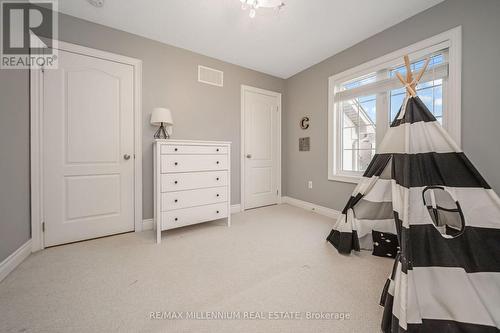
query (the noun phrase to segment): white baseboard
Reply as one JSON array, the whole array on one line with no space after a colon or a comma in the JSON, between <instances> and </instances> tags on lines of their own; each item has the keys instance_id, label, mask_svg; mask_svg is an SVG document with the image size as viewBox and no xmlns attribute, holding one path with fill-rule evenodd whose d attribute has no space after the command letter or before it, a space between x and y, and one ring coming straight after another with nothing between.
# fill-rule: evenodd
<instances>
[{"instance_id":1,"label":"white baseboard","mask_svg":"<svg viewBox=\"0 0 500 333\"><path fill-rule=\"evenodd\" d=\"M336 219L340 214L340 212L336 210L304 201L290 197L286 196L282 196L282 203L284 203L317 213L321 215Z\"/></svg>"},{"instance_id":2,"label":"white baseboard","mask_svg":"<svg viewBox=\"0 0 500 333\"><path fill-rule=\"evenodd\" d=\"M234 204L236 205L231 205L231 214L235 214L241 212L241 205L239 204Z\"/></svg>"},{"instance_id":3,"label":"white baseboard","mask_svg":"<svg viewBox=\"0 0 500 333\"><path fill-rule=\"evenodd\" d=\"M143 231L150 230L154 229L153 228L153 219L145 219L143 220L142 229ZM236 205L231 205L231 214L235 214L241 212L241 205L239 204L234 204Z\"/></svg>"},{"instance_id":4,"label":"white baseboard","mask_svg":"<svg viewBox=\"0 0 500 333\"><path fill-rule=\"evenodd\" d=\"M31 254L32 244L31 238L8 257L0 263L0 282Z\"/></svg>"},{"instance_id":5,"label":"white baseboard","mask_svg":"<svg viewBox=\"0 0 500 333\"><path fill-rule=\"evenodd\" d=\"M150 230L154 229L153 228L153 219L145 219L143 220L142 229L143 231Z\"/></svg>"}]
</instances>

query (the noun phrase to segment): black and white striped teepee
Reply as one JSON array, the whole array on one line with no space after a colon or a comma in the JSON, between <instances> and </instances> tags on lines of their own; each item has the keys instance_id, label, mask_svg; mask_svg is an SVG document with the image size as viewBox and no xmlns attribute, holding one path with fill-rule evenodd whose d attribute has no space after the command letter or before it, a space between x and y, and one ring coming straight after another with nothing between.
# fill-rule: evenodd
<instances>
[{"instance_id":1,"label":"black and white striped teepee","mask_svg":"<svg viewBox=\"0 0 500 333\"><path fill-rule=\"evenodd\" d=\"M384 306L382 332L469 332L500 333L500 199L417 96L409 96L387 133L361 181L355 190L327 239L341 254L362 248L373 249L374 255L396 257L393 271L383 290L380 304Z\"/></svg>"}]
</instances>

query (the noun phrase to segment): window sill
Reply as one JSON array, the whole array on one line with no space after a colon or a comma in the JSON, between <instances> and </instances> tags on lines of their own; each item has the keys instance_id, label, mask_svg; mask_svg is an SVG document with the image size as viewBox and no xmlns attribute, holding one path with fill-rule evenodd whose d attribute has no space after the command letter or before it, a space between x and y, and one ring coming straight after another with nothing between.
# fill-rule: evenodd
<instances>
[{"instance_id":1,"label":"window sill","mask_svg":"<svg viewBox=\"0 0 500 333\"><path fill-rule=\"evenodd\" d=\"M348 183L358 184L362 177L363 176L353 175L341 175L337 174L335 175L329 175L328 180L331 181L336 181Z\"/></svg>"}]
</instances>

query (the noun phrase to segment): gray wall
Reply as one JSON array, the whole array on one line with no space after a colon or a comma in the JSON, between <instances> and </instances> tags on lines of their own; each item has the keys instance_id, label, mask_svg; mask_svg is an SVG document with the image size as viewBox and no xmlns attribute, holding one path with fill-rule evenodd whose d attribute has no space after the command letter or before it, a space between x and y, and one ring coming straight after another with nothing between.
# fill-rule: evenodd
<instances>
[{"instance_id":1,"label":"gray wall","mask_svg":"<svg viewBox=\"0 0 500 333\"><path fill-rule=\"evenodd\" d=\"M30 239L30 203L29 182L30 178L29 165L29 96L27 88L29 77L27 70L0 70L0 150L1 154L0 167L0 262Z\"/></svg>"},{"instance_id":2,"label":"gray wall","mask_svg":"<svg viewBox=\"0 0 500 333\"><path fill-rule=\"evenodd\" d=\"M376 35L286 80L284 135L283 140L284 162L283 160L284 193L289 196L339 210L343 208L350 194L355 187L351 184L327 180L327 170L328 158L327 143L328 77L335 74L460 25L463 29L462 88L462 145L465 152L494 189L500 191L500 174L498 170L500 163L500 132L497 127L500 122L500 108L497 96L500 90L500 0L448 0ZM311 152L298 152L298 138L309 134L311 138ZM299 130L298 122L305 113L311 116L311 125L308 131ZM313 180L313 189L307 189L307 180Z\"/></svg>"}]
</instances>

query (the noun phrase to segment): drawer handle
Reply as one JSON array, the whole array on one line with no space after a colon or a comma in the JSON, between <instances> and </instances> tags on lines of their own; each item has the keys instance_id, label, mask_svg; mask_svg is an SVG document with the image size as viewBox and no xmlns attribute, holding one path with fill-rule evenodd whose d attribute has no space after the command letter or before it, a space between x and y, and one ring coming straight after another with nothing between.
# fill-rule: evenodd
<instances>
[{"instance_id":1,"label":"drawer handle","mask_svg":"<svg viewBox=\"0 0 500 333\"><path fill-rule=\"evenodd\" d=\"M174 221L178 221L178 220L177 216L175 219L174 217Z\"/></svg>"},{"instance_id":2,"label":"drawer handle","mask_svg":"<svg viewBox=\"0 0 500 333\"><path fill-rule=\"evenodd\" d=\"M219 164L219 161L217 161L216 164Z\"/></svg>"},{"instance_id":3,"label":"drawer handle","mask_svg":"<svg viewBox=\"0 0 500 333\"><path fill-rule=\"evenodd\" d=\"M219 197L219 194L216 194L217 197Z\"/></svg>"},{"instance_id":4,"label":"drawer handle","mask_svg":"<svg viewBox=\"0 0 500 333\"><path fill-rule=\"evenodd\" d=\"M174 151L177 152L178 150L178 148L175 148Z\"/></svg>"},{"instance_id":5,"label":"drawer handle","mask_svg":"<svg viewBox=\"0 0 500 333\"><path fill-rule=\"evenodd\" d=\"M174 180L174 184L178 184L178 183L177 179L175 182Z\"/></svg>"},{"instance_id":6,"label":"drawer handle","mask_svg":"<svg viewBox=\"0 0 500 333\"><path fill-rule=\"evenodd\" d=\"M217 177L216 180L219 181L219 177Z\"/></svg>"},{"instance_id":7,"label":"drawer handle","mask_svg":"<svg viewBox=\"0 0 500 333\"><path fill-rule=\"evenodd\" d=\"M177 203L178 201L178 199L175 199L174 202Z\"/></svg>"},{"instance_id":8,"label":"drawer handle","mask_svg":"<svg viewBox=\"0 0 500 333\"><path fill-rule=\"evenodd\" d=\"M178 163L179 162L174 162L174 166L175 164L177 167Z\"/></svg>"},{"instance_id":9,"label":"drawer handle","mask_svg":"<svg viewBox=\"0 0 500 333\"><path fill-rule=\"evenodd\" d=\"M221 150L218 148L217 147L216 152L219 152Z\"/></svg>"},{"instance_id":10,"label":"drawer handle","mask_svg":"<svg viewBox=\"0 0 500 333\"><path fill-rule=\"evenodd\" d=\"M219 210L217 210L216 213L219 214Z\"/></svg>"}]
</instances>

